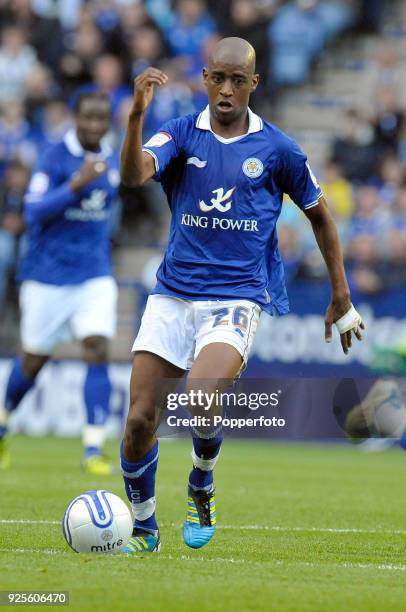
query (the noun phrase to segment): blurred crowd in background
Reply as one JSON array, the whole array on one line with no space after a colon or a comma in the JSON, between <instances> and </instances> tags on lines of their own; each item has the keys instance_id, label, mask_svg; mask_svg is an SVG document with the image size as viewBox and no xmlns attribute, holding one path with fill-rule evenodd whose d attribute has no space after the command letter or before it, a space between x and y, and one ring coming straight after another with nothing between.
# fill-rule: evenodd
<instances>
[{"instance_id":1,"label":"blurred crowd in background","mask_svg":"<svg viewBox=\"0 0 406 612\"><path fill-rule=\"evenodd\" d=\"M158 66L170 76L169 84L156 93L146 121L145 139L168 119L204 108L207 102L200 73L212 46L221 36L238 36L248 39L257 50L257 68L262 77L260 88L252 100L253 109L271 120L284 90L298 88L310 80L321 55L343 36L357 36L362 33L379 34L386 2L378 0L11 0L0 0L1 21L0 68L0 313L3 309L7 288L18 254L18 242L23 233L22 202L32 169L41 153L49 146L60 141L72 124L72 106L78 93L97 89L110 94L113 111L112 143L119 148L122 140L132 96L132 79L149 65ZM405 67L397 53L396 44L383 41L377 48L374 60L362 69L362 97L342 111L342 117L331 128L330 152L323 166L314 168L339 226L352 285L368 294L406 282L406 234L405 117L400 92L401 74ZM325 278L325 271L305 222L292 206L287 205L280 223L280 242L288 278ZM115 230L115 241L125 240L136 245L149 240L163 241L167 213L160 190L151 185L139 191L132 211L123 211L135 224L124 223ZM137 231L149 218L159 233Z\"/></svg>"}]
</instances>

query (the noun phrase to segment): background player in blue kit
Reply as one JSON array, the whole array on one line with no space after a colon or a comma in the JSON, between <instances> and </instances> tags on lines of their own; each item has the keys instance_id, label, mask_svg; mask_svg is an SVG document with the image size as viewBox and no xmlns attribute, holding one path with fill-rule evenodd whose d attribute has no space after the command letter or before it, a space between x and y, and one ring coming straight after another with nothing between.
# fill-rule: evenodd
<instances>
[{"instance_id":1,"label":"background player in blue kit","mask_svg":"<svg viewBox=\"0 0 406 612\"><path fill-rule=\"evenodd\" d=\"M5 467L9 459L5 441L8 417L35 383L36 376L50 357L57 343L74 337L82 342L83 357L87 364L87 373L84 385L84 399L88 421L83 432L83 441L85 449L83 465L88 472L101 475L112 473L113 467L101 452L105 436L105 425L109 412L111 386L108 374L108 339L115 334L117 289L112 274L110 235L110 219L112 204L118 193L119 181L118 157L102 140L110 128L111 110L108 97L97 93L83 94L77 99L75 111L76 128L68 132L62 143L53 146L46 151L32 177L25 200L25 219L28 230L28 248L19 270L19 277L22 282L20 291L22 356L15 359L8 379L4 407L0 409L0 459Z\"/></svg>"},{"instance_id":2,"label":"background player in blue kit","mask_svg":"<svg viewBox=\"0 0 406 612\"><path fill-rule=\"evenodd\" d=\"M158 455L156 406L160 398L159 391L169 379L179 379L188 369L187 385L189 390L206 380L205 391L215 392L224 380L234 379L245 365L261 311L284 315L289 309L276 233L276 223L281 210L283 194L287 193L308 217L327 266L332 286L332 297L325 318L325 340L331 343L333 322L337 324L344 353L350 349L352 332L361 340L362 321L351 304L337 231L317 181L297 144L274 126L264 121L248 108L249 97L258 85L259 77L255 72L255 51L247 41L229 37L217 43L203 72L210 105L202 112L170 121L142 147L142 130L145 113L153 97L154 86L164 86L168 78L159 70L150 67L135 80L134 100L121 157L121 178L124 185L134 187L153 177L162 183L172 214L168 245L157 275L157 284L148 300L138 335L133 345L134 357L131 385L131 403L121 450L121 462L127 495L132 504L135 518L134 531L126 552L159 551L160 539L155 514L155 477ZM219 455L222 439L218 433L207 438L193 432L193 468L189 476L187 517L183 529L184 542L196 549L208 543L215 532L215 516L213 470Z\"/></svg>"}]
</instances>

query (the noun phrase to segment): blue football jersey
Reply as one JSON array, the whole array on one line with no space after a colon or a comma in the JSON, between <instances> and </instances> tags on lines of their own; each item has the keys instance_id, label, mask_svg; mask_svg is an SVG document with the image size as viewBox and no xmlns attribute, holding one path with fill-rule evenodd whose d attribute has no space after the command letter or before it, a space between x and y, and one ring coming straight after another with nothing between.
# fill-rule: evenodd
<instances>
[{"instance_id":1,"label":"blue football jersey","mask_svg":"<svg viewBox=\"0 0 406 612\"><path fill-rule=\"evenodd\" d=\"M110 234L110 220L112 203L118 194L119 182L119 158L108 146L102 146L100 153L91 153L84 150L80 144L75 131L68 132L63 142L49 148L44 154L32 176L25 199L25 216L27 223L28 248L23 258L18 274L19 280L34 280L44 283L58 285L77 284L93 278L112 274ZM82 165L85 158L105 160L108 166L108 171L90 183L76 194L69 188L69 181Z\"/></svg>"},{"instance_id":2,"label":"blue football jersey","mask_svg":"<svg viewBox=\"0 0 406 612\"><path fill-rule=\"evenodd\" d=\"M248 299L257 303L270 314L283 314L289 311L282 261L278 249L276 223L281 210L283 194L287 193L302 210L317 205L322 193L302 151L294 141L277 128L249 110L249 129L246 135L228 139L216 135L211 130L208 106L204 111L167 122L143 147L155 160L156 171L155 178L160 181L167 196L172 215L169 240L163 260L157 273L157 283L153 293L170 295L192 300L213 299Z\"/></svg>"}]
</instances>

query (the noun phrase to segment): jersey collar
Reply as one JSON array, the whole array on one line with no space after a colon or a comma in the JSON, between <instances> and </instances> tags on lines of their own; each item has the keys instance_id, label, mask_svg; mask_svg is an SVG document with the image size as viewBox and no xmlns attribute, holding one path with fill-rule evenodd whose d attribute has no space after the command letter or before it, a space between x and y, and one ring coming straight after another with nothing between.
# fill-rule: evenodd
<instances>
[{"instance_id":1,"label":"jersey collar","mask_svg":"<svg viewBox=\"0 0 406 612\"><path fill-rule=\"evenodd\" d=\"M64 143L68 150L70 154L76 157L83 157L86 152L81 145L79 140L75 129L70 129L66 134L64 138ZM110 155L112 151L109 145L102 139L100 144L101 148L100 152L94 155L100 155L106 157Z\"/></svg>"},{"instance_id":2,"label":"jersey collar","mask_svg":"<svg viewBox=\"0 0 406 612\"><path fill-rule=\"evenodd\" d=\"M198 115L195 126L199 129L210 131L220 140L227 142L228 141L233 141L234 138L225 139L218 135L214 133L211 127L210 119L210 115L209 104L199 115ZM263 130L263 120L248 107L249 127L247 133L243 135L235 137L237 140L251 133L254 133Z\"/></svg>"}]
</instances>

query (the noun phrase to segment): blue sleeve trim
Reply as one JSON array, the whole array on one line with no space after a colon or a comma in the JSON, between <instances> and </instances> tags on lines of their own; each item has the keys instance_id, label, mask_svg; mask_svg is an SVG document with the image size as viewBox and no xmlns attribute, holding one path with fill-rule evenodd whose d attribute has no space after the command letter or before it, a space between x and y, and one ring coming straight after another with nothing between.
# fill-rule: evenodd
<instances>
[{"instance_id":1,"label":"blue sleeve trim","mask_svg":"<svg viewBox=\"0 0 406 612\"><path fill-rule=\"evenodd\" d=\"M319 201L323 194L321 193L317 198L317 199L308 204L304 205L302 205L302 209L305 210L309 209L313 207L314 207L319 204Z\"/></svg>"}]
</instances>

